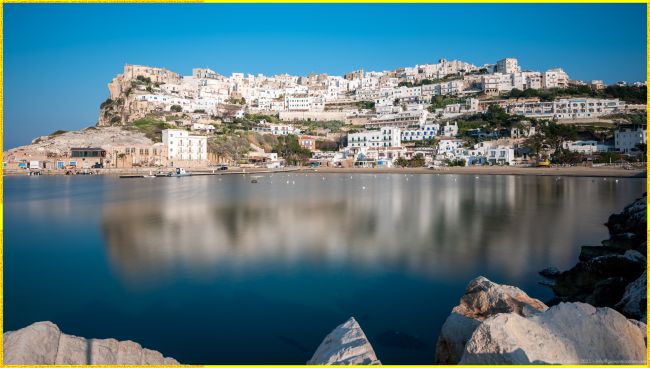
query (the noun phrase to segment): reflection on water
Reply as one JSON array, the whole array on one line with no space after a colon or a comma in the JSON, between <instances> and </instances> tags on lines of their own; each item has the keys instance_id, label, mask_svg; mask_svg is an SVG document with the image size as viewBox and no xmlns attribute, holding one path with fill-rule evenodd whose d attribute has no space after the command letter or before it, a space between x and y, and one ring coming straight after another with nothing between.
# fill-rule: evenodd
<instances>
[{"instance_id":1,"label":"reflection on water","mask_svg":"<svg viewBox=\"0 0 650 368\"><path fill-rule=\"evenodd\" d=\"M122 201L106 204L102 210L101 224L112 262L128 280L160 279L161 275L172 275L183 271L200 276L225 266L242 271L260 264L288 265L305 262L325 266L347 266L376 271L388 266L421 276L431 277L484 267L500 270L515 279L530 271L531 260L540 259L547 263L566 265L573 260L581 228L596 208L609 201L610 191L599 189L603 184L593 185L593 179L530 178L511 176L434 176L368 175L351 178L345 175L311 176L292 175L289 185L283 177L261 179L259 184L249 184L241 180L214 183L208 178L197 178L185 187L158 191L146 201ZM231 186L211 192L211 185ZM601 224L605 218L600 216L596 221Z\"/></svg>"},{"instance_id":2,"label":"reflection on water","mask_svg":"<svg viewBox=\"0 0 650 368\"><path fill-rule=\"evenodd\" d=\"M111 337L134 340L186 363L244 363L303 364L330 329L354 314L385 363L427 364L433 362L433 349L440 326L472 277L483 274L499 282L517 284L536 298L549 298L550 292L539 285L537 271L551 264L564 269L575 262L580 244L597 244L607 236L604 220L643 193L646 180L499 176L415 175L274 174L259 178L257 184L242 176L167 178L148 180L123 180L105 177L81 178L7 178L5 182L5 329L15 329L38 320L53 320L69 333L91 337Z\"/></svg>"}]
</instances>

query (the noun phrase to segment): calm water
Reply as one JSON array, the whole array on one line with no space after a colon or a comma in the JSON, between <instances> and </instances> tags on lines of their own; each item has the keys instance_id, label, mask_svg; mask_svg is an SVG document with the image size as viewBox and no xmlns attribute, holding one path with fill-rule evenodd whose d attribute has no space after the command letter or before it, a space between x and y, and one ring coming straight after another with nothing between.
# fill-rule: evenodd
<instances>
[{"instance_id":1,"label":"calm water","mask_svg":"<svg viewBox=\"0 0 650 368\"><path fill-rule=\"evenodd\" d=\"M133 340L185 363L305 363L328 332L351 316L356 316L384 363L432 363L438 331L469 280L481 274L497 282L517 285L533 296L546 301L552 294L540 284L537 271L551 264L564 269L575 263L580 245L597 244L606 237L605 219L645 192L645 179L609 179L497 176L413 175L278 174L259 178L259 185L241 176L138 179L99 177L5 177L4 292L4 329L18 329L39 320L52 320L68 333L88 337L110 337Z\"/></svg>"}]
</instances>

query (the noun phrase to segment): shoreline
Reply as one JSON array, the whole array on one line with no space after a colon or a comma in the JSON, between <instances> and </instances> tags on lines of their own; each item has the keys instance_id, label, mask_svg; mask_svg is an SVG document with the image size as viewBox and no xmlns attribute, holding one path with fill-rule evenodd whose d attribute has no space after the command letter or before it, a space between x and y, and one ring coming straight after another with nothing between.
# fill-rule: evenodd
<instances>
[{"instance_id":1,"label":"shoreline","mask_svg":"<svg viewBox=\"0 0 650 368\"><path fill-rule=\"evenodd\" d=\"M627 170L620 167L599 167L595 168L585 167L552 167L546 168L538 167L477 166L475 167L443 167L435 169L423 168L343 168L321 167L317 168L301 167L294 167L282 169L252 168L243 169L235 168L224 171L214 170L205 168L187 169L195 176L278 173L291 172L328 174L332 173L351 174L432 174L475 175L498 175L587 177L638 178L647 178L647 169L633 169ZM131 176L145 175L153 172L170 170L168 168L162 169L158 168L152 169L140 168L136 169L88 169L98 175L121 176ZM29 171L22 170L18 171L3 172L3 176L7 177L14 176L29 176ZM66 176L64 170L41 171L42 176ZM87 176L84 174L77 174L81 176Z\"/></svg>"},{"instance_id":2,"label":"shoreline","mask_svg":"<svg viewBox=\"0 0 650 368\"><path fill-rule=\"evenodd\" d=\"M609 177L632 178L647 178L647 170L642 170L638 169L628 170L617 167L598 168L578 167L553 167L549 168L492 166L490 167L479 166L475 167L445 167L436 169L420 168L386 168L382 169L370 168L325 168L307 169L311 171L322 173L370 173L374 174L379 173L402 174L446 174L469 175L505 175L528 176L557 176L580 177Z\"/></svg>"}]
</instances>

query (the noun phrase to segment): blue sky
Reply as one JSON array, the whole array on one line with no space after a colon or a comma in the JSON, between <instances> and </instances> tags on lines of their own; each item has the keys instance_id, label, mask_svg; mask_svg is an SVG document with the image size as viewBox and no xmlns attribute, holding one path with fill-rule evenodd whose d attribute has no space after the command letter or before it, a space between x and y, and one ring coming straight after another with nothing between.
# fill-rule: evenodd
<instances>
[{"instance_id":1,"label":"blue sky","mask_svg":"<svg viewBox=\"0 0 650 368\"><path fill-rule=\"evenodd\" d=\"M30 143L32 138L61 129L70 130L95 125L100 103L108 97L107 82L122 70L125 63L165 67L182 74L190 74L193 67L208 67L222 74L237 72L273 74L281 73L306 74L310 72L340 74L362 66L367 70L383 70L418 64L435 62L440 58L459 59L479 65L491 63L503 57L517 57L524 68L538 71L561 65L573 79L602 79L606 82L646 80L646 4L533 4L438 4L364 5L356 4L270 5L248 4L231 5L209 4L180 5L166 4L4 4L4 148Z\"/></svg>"}]
</instances>

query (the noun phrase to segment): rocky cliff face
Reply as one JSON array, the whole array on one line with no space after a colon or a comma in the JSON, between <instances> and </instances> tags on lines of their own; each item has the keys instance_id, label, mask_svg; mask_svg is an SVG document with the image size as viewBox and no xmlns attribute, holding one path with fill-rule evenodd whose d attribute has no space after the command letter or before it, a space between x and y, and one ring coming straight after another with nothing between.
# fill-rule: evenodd
<instances>
[{"instance_id":1,"label":"rocky cliff face","mask_svg":"<svg viewBox=\"0 0 650 368\"><path fill-rule=\"evenodd\" d=\"M376 355L365 334L355 319L352 316L349 320L335 328L331 333L327 335L312 357L307 363L309 365L374 365L381 364Z\"/></svg>"},{"instance_id":2,"label":"rocky cliff face","mask_svg":"<svg viewBox=\"0 0 650 368\"><path fill-rule=\"evenodd\" d=\"M56 325L50 322L38 322L19 330L3 333L3 348L4 364L59 364L76 365L97 364L112 365L116 364L123 365L174 365L179 364L174 358L166 358L159 352L144 348L132 341L120 341L113 339L87 339L62 333Z\"/></svg>"},{"instance_id":3,"label":"rocky cliff face","mask_svg":"<svg viewBox=\"0 0 650 368\"><path fill-rule=\"evenodd\" d=\"M122 74L118 74L108 85L109 93L109 98L101 104L97 126L127 125L128 123L137 119L145 117L146 115L159 109L156 104L139 100L139 96L147 94L165 84L179 84L182 77L178 74L163 68L158 68L134 65L126 65Z\"/></svg>"},{"instance_id":4,"label":"rocky cliff face","mask_svg":"<svg viewBox=\"0 0 650 368\"><path fill-rule=\"evenodd\" d=\"M647 200L645 195L628 206L620 213L611 215L606 224L611 236L600 246L582 246L578 264L565 272L542 272L542 275L548 278L556 296L555 302L585 302L598 307L608 307L616 309L628 317L646 321L647 312L646 308L647 302L646 291L647 245L646 232L647 220L646 216Z\"/></svg>"}]
</instances>

